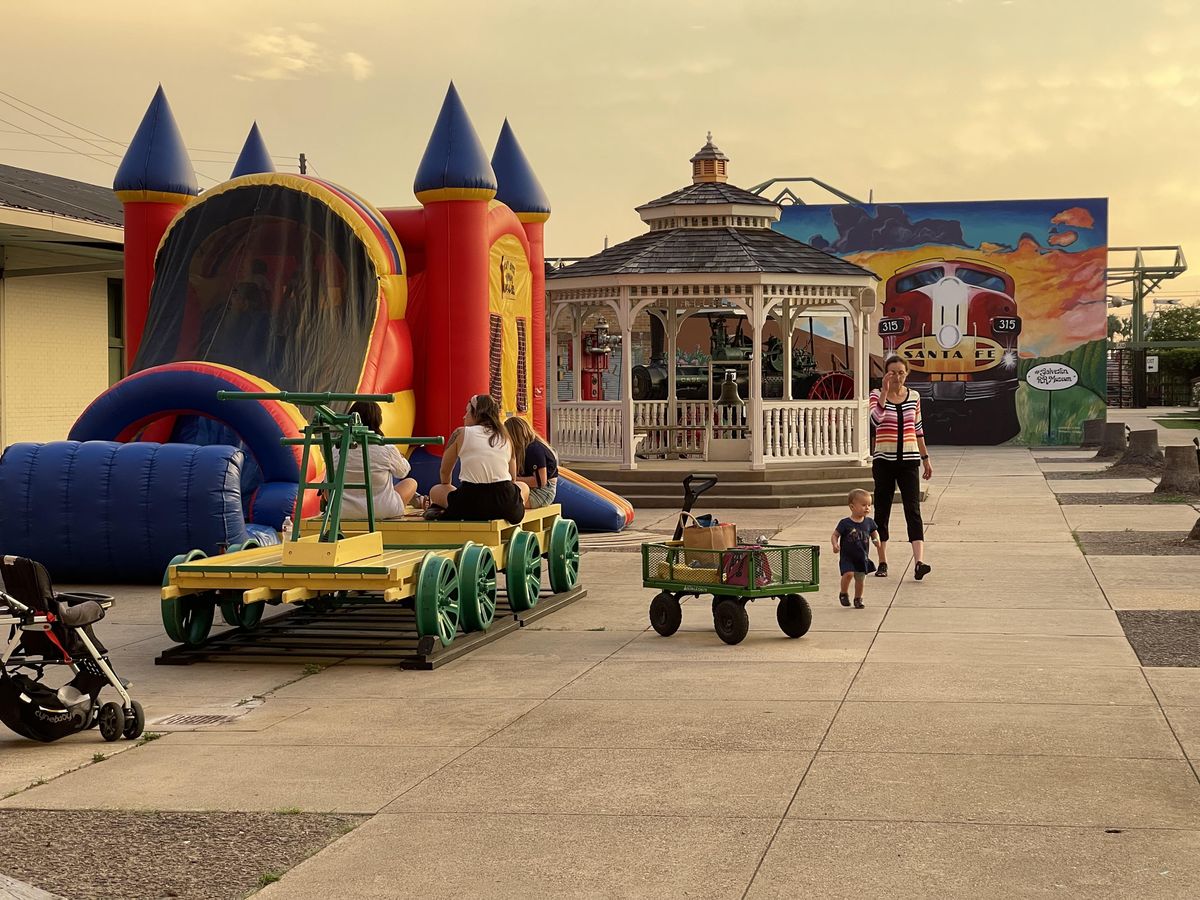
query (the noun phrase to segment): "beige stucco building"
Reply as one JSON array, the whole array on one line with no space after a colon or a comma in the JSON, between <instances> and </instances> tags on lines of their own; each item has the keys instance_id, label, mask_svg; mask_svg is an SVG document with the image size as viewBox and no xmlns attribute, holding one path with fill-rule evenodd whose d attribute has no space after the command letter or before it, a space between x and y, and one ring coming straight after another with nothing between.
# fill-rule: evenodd
<instances>
[{"instance_id":1,"label":"beige stucco building","mask_svg":"<svg viewBox=\"0 0 1200 900\"><path fill-rule=\"evenodd\" d=\"M122 306L122 267L123 233L121 205L109 188L99 187L0 164L0 448L21 441L63 440L80 412L111 383L123 375Z\"/></svg>"}]
</instances>

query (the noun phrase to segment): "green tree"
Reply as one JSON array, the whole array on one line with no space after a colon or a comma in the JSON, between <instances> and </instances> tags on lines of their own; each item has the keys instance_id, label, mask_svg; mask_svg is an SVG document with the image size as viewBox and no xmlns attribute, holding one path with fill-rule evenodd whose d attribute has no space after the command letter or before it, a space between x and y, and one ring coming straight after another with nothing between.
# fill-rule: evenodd
<instances>
[{"instance_id":1,"label":"green tree","mask_svg":"<svg viewBox=\"0 0 1200 900\"><path fill-rule=\"evenodd\" d=\"M1164 309L1155 313L1151 320L1148 338L1151 340L1164 341L1200 341L1200 307L1177 306Z\"/></svg>"},{"instance_id":2,"label":"green tree","mask_svg":"<svg viewBox=\"0 0 1200 900\"><path fill-rule=\"evenodd\" d=\"M1107 317L1107 331L1109 340L1114 342L1114 337L1122 339L1128 339L1131 331L1131 320L1128 318L1123 318L1110 313Z\"/></svg>"}]
</instances>

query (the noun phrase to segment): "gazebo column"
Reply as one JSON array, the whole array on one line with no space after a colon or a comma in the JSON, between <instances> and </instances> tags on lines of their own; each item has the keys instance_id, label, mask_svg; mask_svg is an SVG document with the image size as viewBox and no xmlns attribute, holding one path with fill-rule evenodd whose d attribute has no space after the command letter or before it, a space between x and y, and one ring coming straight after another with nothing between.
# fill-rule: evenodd
<instances>
[{"instance_id":1,"label":"gazebo column","mask_svg":"<svg viewBox=\"0 0 1200 900\"><path fill-rule=\"evenodd\" d=\"M577 403L582 400L581 387L582 363L582 330L586 317L587 309L573 306L571 311L572 331L572 357L571 361L572 379L572 400Z\"/></svg>"},{"instance_id":2,"label":"gazebo column","mask_svg":"<svg viewBox=\"0 0 1200 900\"><path fill-rule=\"evenodd\" d=\"M618 322L621 332L621 402L622 426L621 469L636 469L635 451L633 437L634 422L632 388L632 337L633 317L630 296L628 287L621 287L618 305Z\"/></svg>"},{"instance_id":3,"label":"gazebo column","mask_svg":"<svg viewBox=\"0 0 1200 900\"><path fill-rule=\"evenodd\" d=\"M856 451L860 461L865 462L869 454L869 410L868 406L869 388L869 361L870 355L868 337L869 315L862 311L861 301L854 304L854 312L856 343L854 358L854 373L855 397L857 404L857 422L855 430Z\"/></svg>"},{"instance_id":4,"label":"gazebo column","mask_svg":"<svg viewBox=\"0 0 1200 900\"><path fill-rule=\"evenodd\" d=\"M795 318L790 300L784 300L782 306L782 315L780 323L780 337L783 353L783 377L782 400L787 401L793 401L792 386L793 367L791 350L792 346L794 320Z\"/></svg>"},{"instance_id":5,"label":"gazebo column","mask_svg":"<svg viewBox=\"0 0 1200 900\"><path fill-rule=\"evenodd\" d=\"M677 305L675 299L669 299L667 303L665 324L667 364L667 411L666 424L670 426L678 426L676 393L677 381L677 357L678 333L680 326L676 309ZM674 432L669 432L668 444L674 444Z\"/></svg>"},{"instance_id":6,"label":"gazebo column","mask_svg":"<svg viewBox=\"0 0 1200 900\"><path fill-rule=\"evenodd\" d=\"M755 469L765 469L764 450L764 423L762 399L762 363L763 353L762 342L765 318L764 309L763 288L761 284L753 285L751 306L752 350L749 375L750 395L747 424L750 432L751 448L751 467Z\"/></svg>"},{"instance_id":7,"label":"gazebo column","mask_svg":"<svg viewBox=\"0 0 1200 900\"><path fill-rule=\"evenodd\" d=\"M552 299L548 299L547 306L547 358L550 367L554 368L554 376L550 381L547 388L546 405L548 413L547 433L542 436L554 443L552 434L554 413L558 403L558 361L559 347L557 326L558 314L562 308Z\"/></svg>"}]
</instances>

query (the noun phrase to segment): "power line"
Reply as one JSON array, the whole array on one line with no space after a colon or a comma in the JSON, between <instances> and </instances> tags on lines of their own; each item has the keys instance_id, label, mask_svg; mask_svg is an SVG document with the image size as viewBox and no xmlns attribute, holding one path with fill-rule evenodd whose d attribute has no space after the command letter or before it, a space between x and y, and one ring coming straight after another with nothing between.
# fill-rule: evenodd
<instances>
[{"instance_id":1,"label":"power line","mask_svg":"<svg viewBox=\"0 0 1200 900\"><path fill-rule=\"evenodd\" d=\"M38 137L59 137L72 140L84 140L81 138L65 134L61 135L49 134L18 129L0 129L0 134L20 134ZM240 154L241 150L225 150L213 148L201 148L187 147L188 153L212 153L236 156ZM283 154L270 154L271 159L283 161L293 161L296 157ZM123 142L110 139L103 140L123 148L128 148L128 142ZM121 155L110 151L105 151L114 155Z\"/></svg>"},{"instance_id":2,"label":"power line","mask_svg":"<svg viewBox=\"0 0 1200 900\"><path fill-rule=\"evenodd\" d=\"M0 128L0 133L22 134L48 141L61 149L56 151L27 148L0 148L5 152L35 152L76 154L117 169L117 164L60 142L66 140L79 141L89 145L105 156L120 158L120 154L102 146L91 139L71 134L58 125L17 106L18 103L65 124L78 131L84 132L106 143L127 148L129 143L113 139L66 119L0 89L0 102L18 112L54 129L62 134L48 134L35 131L0 117L0 122L12 126L12 130ZM237 156L241 151L199 148L186 148L189 153L211 153ZM286 161L288 168L304 168L291 161L297 157L270 154L271 160ZM190 160L194 163L229 165L231 160L209 159ZM197 175L215 184L226 179L219 179L195 169Z\"/></svg>"},{"instance_id":3,"label":"power line","mask_svg":"<svg viewBox=\"0 0 1200 900\"><path fill-rule=\"evenodd\" d=\"M21 114L28 116L61 132L64 132L65 137L71 138L72 136L66 133L65 130L44 119L23 110L3 97L8 95L0 90L0 102L8 106ZM82 138L78 138L106 155L116 155L106 148L101 146L93 141ZM49 141L69 150L74 148L67 147L56 140L52 137L44 136L41 139ZM91 154L84 153L83 151L79 151L81 154L113 166L115 169L116 165L99 159ZM28 133L33 134L27 129L23 129L23 126L4 120L6 124L12 125L17 128L21 128Z\"/></svg>"}]
</instances>

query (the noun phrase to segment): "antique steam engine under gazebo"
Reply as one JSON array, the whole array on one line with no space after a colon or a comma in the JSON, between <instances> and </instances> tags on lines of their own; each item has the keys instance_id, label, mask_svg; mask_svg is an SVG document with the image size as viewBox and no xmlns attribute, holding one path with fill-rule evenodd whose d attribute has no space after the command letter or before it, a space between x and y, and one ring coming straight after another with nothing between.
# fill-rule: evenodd
<instances>
[{"instance_id":1,"label":"antique steam engine under gazebo","mask_svg":"<svg viewBox=\"0 0 1200 900\"><path fill-rule=\"evenodd\" d=\"M649 231L549 274L546 287L551 352L558 374L548 405L552 441L564 460L596 467L637 468L639 461L660 457L745 462L751 470L804 462L861 463L869 456L868 385L870 366L868 315L875 310L877 277L872 272L772 230L781 208L768 199L728 183L728 159L709 138L692 159L692 184L636 208ZM815 336L814 319L834 326L825 330L846 335L843 343Z\"/></svg>"}]
</instances>

